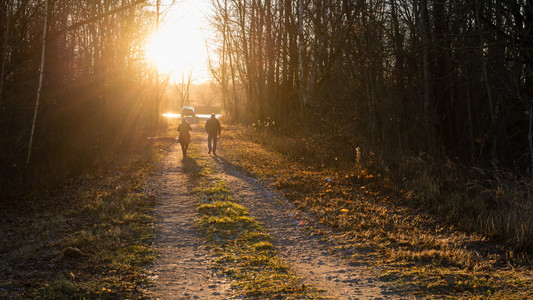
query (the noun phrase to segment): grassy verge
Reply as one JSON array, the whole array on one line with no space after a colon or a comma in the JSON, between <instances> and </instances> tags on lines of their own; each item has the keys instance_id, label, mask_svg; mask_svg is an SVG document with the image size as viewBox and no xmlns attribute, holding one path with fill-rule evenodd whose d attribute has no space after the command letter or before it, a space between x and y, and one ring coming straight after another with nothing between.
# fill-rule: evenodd
<instances>
[{"instance_id":1,"label":"grassy verge","mask_svg":"<svg viewBox=\"0 0 533 300\"><path fill-rule=\"evenodd\" d=\"M152 247L154 217L152 209L155 198L145 188L145 180L154 166L150 163L153 159L150 147L144 147L142 151L123 152L120 157L111 162L107 169L97 174L73 179L64 186L55 190L39 190L12 195L1 203L0 230L0 298L75 299L95 298L104 299L136 299L144 297L143 287L148 283L144 267L154 259L154 251Z\"/></svg>"},{"instance_id":2,"label":"grassy verge","mask_svg":"<svg viewBox=\"0 0 533 300\"><path fill-rule=\"evenodd\" d=\"M211 245L212 251L217 256L215 269L233 279L233 288L244 296L256 299L325 299L321 292L302 283L302 280L292 273L287 266L277 255L276 251L271 243L271 238L257 221L252 217L247 209L234 201L232 195L225 182L213 176L213 171L209 165L205 164L195 173L189 173L197 179L198 186L196 191L200 204L198 208L200 216L197 222L198 230ZM192 158L199 157L193 153Z\"/></svg>"},{"instance_id":3,"label":"grassy verge","mask_svg":"<svg viewBox=\"0 0 533 300\"><path fill-rule=\"evenodd\" d=\"M310 229L324 234L336 245L335 250L357 263L377 269L380 273L380 279L391 283L401 293L417 295L424 298L505 299L528 299L533 297L533 274L526 258L499 244L491 242L487 236L461 230L451 225L437 215L391 188L392 184L376 173L371 173L359 165L347 168L327 164L305 163L305 159L298 159L300 147L293 147L295 141L278 136L270 136L238 127L226 131L221 143L225 158L279 190L302 210L311 213L319 224L311 220L301 220L308 223ZM295 149L291 155L291 148Z\"/></svg>"}]
</instances>

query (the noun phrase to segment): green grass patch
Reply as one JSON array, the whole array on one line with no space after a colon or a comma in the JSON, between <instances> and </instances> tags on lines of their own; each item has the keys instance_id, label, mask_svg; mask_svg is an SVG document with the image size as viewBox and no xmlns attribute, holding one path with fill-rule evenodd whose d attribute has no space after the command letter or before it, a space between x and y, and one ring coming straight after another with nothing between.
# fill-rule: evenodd
<instances>
[{"instance_id":1,"label":"green grass patch","mask_svg":"<svg viewBox=\"0 0 533 300\"><path fill-rule=\"evenodd\" d=\"M198 207L198 211L203 214L209 216L217 216L221 215L236 216L243 216L248 215L248 211L242 206L236 203L229 201L217 201L217 202L206 204L201 205Z\"/></svg>"}]
</instances>

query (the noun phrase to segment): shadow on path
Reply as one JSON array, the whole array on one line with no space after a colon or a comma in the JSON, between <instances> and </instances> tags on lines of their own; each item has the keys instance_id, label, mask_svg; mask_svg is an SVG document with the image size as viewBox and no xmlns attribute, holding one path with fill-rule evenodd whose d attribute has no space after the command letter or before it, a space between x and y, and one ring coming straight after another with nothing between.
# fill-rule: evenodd
<instances>
[{"instance_id":1,"label":"shadow on path","mask_svg":"<svg viewBox=\"0 0 533 300\"><path fill-rule=\"evenodd\" d=\"M248 208L253 216L262 223L273 239L273 243L280 255L290 266L293 271L304 279L306 283L323 289L336 299L406 299L392 293L390 288L377 278L378 271L359 266L330 252L331 244L322 241L322 236L311 236L297 217L304 212L297 210L294 205L272 190L259 183L257 179L248 176L237 166L220 156L210 156L214 163L216 176L225 181L232 191L235 199L238 203Z\"/></svg>"},{"instance_id":2,"label":"shadow on path","mask_svg":"<svg viewBox=\"0 0 533 300\"><path fill-rule=\"evenodd\" d=\"M195 229L194 222L197 215L197 202L194 195L194 179L201 170L196 158L188 157L182 157L180 145L176 143L165 157L153 175L152 185L158 202L156 207L158 222L155 243L158 254L158 257L151 272L154 286L150 291L151 298L156 299L234 299L228 280L224 277L216 274L211 268L214 259Z\"/></svg>"}]
</instances>

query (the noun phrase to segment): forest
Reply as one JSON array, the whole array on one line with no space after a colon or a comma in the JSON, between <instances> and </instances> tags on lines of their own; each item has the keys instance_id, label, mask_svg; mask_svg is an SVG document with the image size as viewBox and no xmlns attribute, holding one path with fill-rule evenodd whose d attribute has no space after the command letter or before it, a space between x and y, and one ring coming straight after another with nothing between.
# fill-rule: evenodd
<instances>
[{"instance_id":1,"label":"forest","mask_svg":"<svg viewBox=\"0 0 533 300\"><path fill-rule=\"evenodd\" d=\"M213 0L212 24L216 31L217 60L209 62L213 76L220 86L227 115L252 124L260 132L264 131L262 141L273 148L321 168L333 168L379 178L381 188L390 187L414 205L468 230L474 230L517 249L531 249L533 225L529 220L532 211L533 143L533 0L506 1L484 0L449 1L443 0L298 0ZM281 143L280 135L293 138L290 142Z\"/></svg>"},{"instance_id":2,"label":"forest","mask_svg":"<svg viewBox=\"0 0 533 300\"><path fill-rule=\"evenodd\" d=\"M155 73L145 61L143 47L149 32L153 31L157 10L142 1L36 1L0 0L0 69L0 174L0 191L19 187L23 184L57 184L69 177L95 167L108 155L120 147L133 143L155 127L159 113L156 109L159 97L155 91Z\"/></svg>"},{"instance_id":3,"label":"forest","mask_svg":"<svg viewBox=\"0 0 533 300\"><path fill-rule=\"evenodd\" d=\"M472 215L455 217L487 220L474 222L489 232L500 231L496 236L506 236L509 213L494 215L493 208L522 212L513 218L520 225L531 204L531 179L533 171L533 2L528 0L505 1L485 0L452 1L438 0L277 0L212 0L209 20L213 35L209 40L211 51L209 65L213 80L221 93L225 122L239 122L259 130L294 138L292 151L315 164L366 168L391 180L401 190L420 190L419 201L434 203L442 214L442 198L451 199L443 213L453 219L454 203L476 195L481 190L490 190L491 195L473 204ZM168 82L146 60L143 47L163 16L160 1L124 0L89 1L53 0L0 0L0 160L0 191L16 190L21 186L58 185L66 179L101 167L108 157L157 133L163 125L161 107ZM518 200L501 199L502 185L517 193ZM462 193L459 201L450 195L459 185ZM495 230L494 219L500 219L501 229Z\"/></svg>"},{"instance_id":4,"label":"forest","mask_svg":"<svg viewBox=\"0 0 533 300\"><path fill-rule=\"evenodd\" d=\"M533 14L531 1L495 1L483 0L461 1L428 0L372 1L271 1L214 0L211 22L216 31L217 56L211 63L212 74L223 91L224 107L229 117L239 115L242 122L255 123L260 127L271 121L277 126L328 134L320 139L337 141L339 155L352 160L357 146L365 153L378 153L392 161L404 156L426 153L434 157L450 159L470 166L496 166L514 170L524 176L532 176L533 130L532 95L533 83ZM90 164L118 141L129 138L137 125L147 129L157 123L159 98L154 89L156 76L143 59L142 46L159 13L144 1L49 1L47 8L44 1L2 1L0 5L1 49L0 91L2 178L19 179L27 162L59 173L68 173L73 163L79 167Z\"/></svg>"},{"instance_id":5,"label":"forest","mask_svg":"<svg viewBox=\"0 0 533 300\"><path fill-rule=\"evenodd\" d=\"M219 60L211 64L217 79L225 93L225 107L229 114L247 115L247 122L258 122L262 126L271 119L280 127L300 128L325 134L324 142L343 141L333 143L342 154L353 159L355 147L360 147L365 155L371 152L379 153L388 160L395 161L401 157L427 153L433 157L448 159L470 166L495 166L512 169L524 176L532 176L533 130L532 100L533 86L533 2L524 0L510 1L476 0L462 1L428 0L345 1L341 0L258 1L214 0L215 14L211 20L217 31Z\"/></svg>"},{"instance_id":6,"label":"forest","mask_svg":"<svg viewBox=\"0 0 533 300\"><path fill-rule=\"evenodd\" d=\"M203 0L61 0L0 0L0 297L60 299L164 299L157 294L193 298L330 299L347 297L393 299L401 298L528 299L533 297L533 59L533 0ZM192 40L175 38L172 44L189 51L172 50L158 62L149 53L156 37L178 37L175 30L160 36L168 22L180 22L170 8L192 16L184 8L187 1L206 8L204 23L207 81L195 82L192 69L172 76L162 70L165 59L197 54ZM216 133L206 133L204 120L218 117L223 128ZM180 117L182 106L194 106L195 113ZM180 151L190 143L189 155Z\"/></svg>"}]
</instances>

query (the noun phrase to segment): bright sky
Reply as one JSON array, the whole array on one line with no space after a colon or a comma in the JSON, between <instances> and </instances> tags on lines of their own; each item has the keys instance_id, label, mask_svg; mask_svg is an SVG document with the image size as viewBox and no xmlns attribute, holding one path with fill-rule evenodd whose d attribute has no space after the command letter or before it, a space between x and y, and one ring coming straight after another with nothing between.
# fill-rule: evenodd
<instances>
[{"instance_id":1,"label":"bright sky","mask_svg":"<svg viewBox=\"0 0 533 300\"><path fill-rule=\"evenodd\" d=\"M168 9L160 26L159 33L154 36L147 47L149 57L157 66L160 72L171 75L174 82L181 82L183 73L183 77L186 81L188 74L192 69L192 83L198 83L210 80L209 79L207 63L206 38L208 33L206 15L209 11L210 7L209 0L177 0L175 4ZM162 12L166 11L171 0L162 0Z\"/></svg>"}]
</instances>

